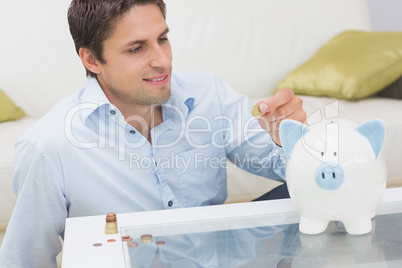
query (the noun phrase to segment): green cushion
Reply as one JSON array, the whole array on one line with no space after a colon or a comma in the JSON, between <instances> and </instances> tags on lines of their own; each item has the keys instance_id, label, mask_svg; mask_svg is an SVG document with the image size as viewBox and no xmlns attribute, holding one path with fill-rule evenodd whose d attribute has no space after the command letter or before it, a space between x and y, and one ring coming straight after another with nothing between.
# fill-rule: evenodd
<instances>
[{"instance_id":1,"label":"green cushion","mask_svg":"<svg viewBox=\"0 0 402 268\"><path fill-rule=\"evenodd\" d=\"M347 31L338 35L320 48L312 58L300 66L288 75L284 80L279 83L277 89L286 87L293 89L296 94L320 96L326 96L351 100L367 97L382 90L402 76L402 32L375 32L353 31Z\"/></svg>"},{"instance_id":2,"label":"green cushion","mask_svg":"<svg viewBox=\"0 0 402 268\"><path fill-rule=\"evenodd\" d=\"M19 119L25 116L25 114L23 110L17 106L15 104L0 88L0 122L15 120Z\"/></svg>"}]
</instances>

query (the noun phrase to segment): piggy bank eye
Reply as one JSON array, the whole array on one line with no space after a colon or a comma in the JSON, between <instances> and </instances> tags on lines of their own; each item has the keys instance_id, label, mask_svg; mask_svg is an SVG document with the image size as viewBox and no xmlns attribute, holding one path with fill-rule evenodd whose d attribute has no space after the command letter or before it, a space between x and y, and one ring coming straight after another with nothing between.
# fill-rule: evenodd
<instances>
[{"instance_id":1,"label":"piggy bank eye","mask_svg":"<svg viewBox=\"0 0 402 268\"><path fill-rule=\"evenodd\" d=\"M334 152L334 156L337 156L337 152Z\"/></svg>"},{"instance_id":2,"label":"piggy bank eye","mask_svg":"<svg viewBox=\"0 0 402 268\"><path fill-rule=\"evenodd\" d=\"M324 152L321 152L321 156L324 156Z\"/></svg>"}]
</instances>

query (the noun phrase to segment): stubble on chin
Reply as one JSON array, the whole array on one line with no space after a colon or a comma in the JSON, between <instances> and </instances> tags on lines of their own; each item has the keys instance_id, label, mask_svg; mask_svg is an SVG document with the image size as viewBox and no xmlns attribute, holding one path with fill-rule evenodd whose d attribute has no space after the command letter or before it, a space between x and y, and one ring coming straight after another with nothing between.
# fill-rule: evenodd
<instances>
[{"instance_id":1,"label":"stubble on chin","mask_svg":"<svg viewBox=\"0 0 402 268\"><path fill-rule=\"evenodd\" d=\"M159 106L168 101L171 95L171 89L169 85L169 88L164 90L163 92L159 93L153 95L145 93L138 95L132 100L133 104L157 106Z\"/></svg>"}]
</instances>

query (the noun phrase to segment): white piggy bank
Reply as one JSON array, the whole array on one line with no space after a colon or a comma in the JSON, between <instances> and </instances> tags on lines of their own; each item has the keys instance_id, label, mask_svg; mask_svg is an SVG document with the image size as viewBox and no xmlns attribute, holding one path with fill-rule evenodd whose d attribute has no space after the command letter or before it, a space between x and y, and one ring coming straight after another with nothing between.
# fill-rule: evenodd
<instances>
[{"instance_id":1,"label":"white piggy bank","mask_svg":"<svg viewBox=\"0 0 402 268\"><path fill-rule=\"evenodd\" d=\"M370 232L372 228L371 218L375 216L375 210L381 200L386 184L386 166L384 158L381 153L384 141L385 133L384 123L380 120L373 120L359 125L349 120L338 118L337 119L325 120L308 126L292 120L284 120L280 126L280 136L283 148L288 158L286 174L286 180L290 195L301 215L299 228L302 233L309 234L317 234L324 231L330 221L341 221L345 226L347 232L351 234L364 234Z\"/></svg>"}]
</instances>

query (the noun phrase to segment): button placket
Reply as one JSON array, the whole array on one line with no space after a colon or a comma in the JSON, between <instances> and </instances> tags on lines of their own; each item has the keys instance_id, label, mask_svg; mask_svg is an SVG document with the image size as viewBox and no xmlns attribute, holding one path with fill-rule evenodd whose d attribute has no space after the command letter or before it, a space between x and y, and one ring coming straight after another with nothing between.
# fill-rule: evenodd
<instances>
[{"instance_id":1,"label":"button placket","mask_svg":"<svg viewBox=\"0 0 402 268\"><path fill-rule=\"evenodd\" d=\"M166 209L175 207L176 198L175 197L169 185L168 186L166 175L162 167L161 168L158 162L158 154L155 148L154 149L153 147L152 152L154 163L154 173L158 180L160 189L161 189L161 199L163 203L163 204Z\"/></svg>"},{"instance_id":2,"label":"button placket","mask_svg":"<svg viewBox=\"0 0 402 268\"><path fill-rule=\"evenodd\" d=\"M157 157L158 157L156 153L154 148L152 148L152 158L154 169L153 173L157 175L160 185L161 183L159 175L158 166Z\"/></svg>"}]
</instances>

